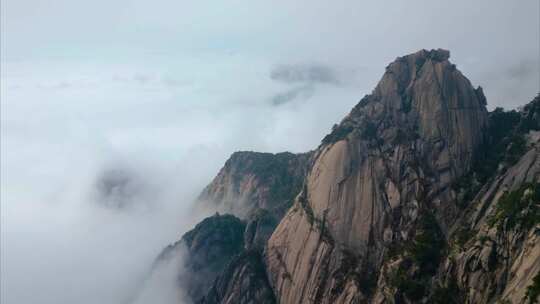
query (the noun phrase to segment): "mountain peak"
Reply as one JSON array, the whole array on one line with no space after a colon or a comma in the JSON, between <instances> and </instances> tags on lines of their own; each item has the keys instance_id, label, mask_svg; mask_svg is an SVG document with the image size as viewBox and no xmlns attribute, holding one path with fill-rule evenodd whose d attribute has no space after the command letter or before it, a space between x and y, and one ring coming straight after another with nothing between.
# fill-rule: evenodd
<instances>
[{"instance_id":1,"label":"mountain peak","mask_svg":"<svg viewBox=\"0 0 540 304\"><path fill-rule=\"evenodd\" d=\"M438 49L421 51L398 58L389 65L373 93L364 97L322 143L316 150L306 154L239 152L233 154L199 199L213 203L216 209L235 213L240 219L233 216L215 216L207 219L183 237L189 252L187 265L192 273L190 295L198 303L398 303L492 303L498 298L517 303L536 298L538 294L529 294L540 276L540 242L532 230L538 228L536 204L540 195L540 150L539 97L518 112L497 109L488 115L482 88L473 88L470 82L449 60L450 51ZM220 260L213 264L219 251Z\"/></svg>"},{"instance_id":2,"label":"mountain peak","mask_svg":"<svg viewBox=\"0 0 540 304\"><path fill-rule=\"evenodd\" d=\"M323 142L316 152L302 191L268 242L266 258L272 284L276 288L278 301L282 303L339 303L366 302L370 294L369 285L376 281L377 266L383 264L386 248L409 242L416 234L420 235L424 221L430 228L434 245L448 232L459 212L451 186L458 179L469 171L483 144L488 117L483 96L455 66L448 61L449 51L439 49L430 51L424 50L398 58L390 64L372 94L365 96ZM363 276L361 281L345 278L317 285L317 278L326 278L327 274L349 269L349 265L337 266L340 260L350 261ZM339 290L344 298L337 298L332 290ZM314 260L312 264L297 262ZM327 265L337 265L329 270ZM344 295L356 295L350 299ZM435 252L433 260L440 254Z\"/></svg>"},{"instance_id":3,"label":"mountain peak","mask_svg":"<svg viewBox=\"0 0 540 304\"><path fill-rule=\"evenodd\" d=\"M423 49L413 53L403 56L398 57L386 67L386 72L398 75L402 77L405 76L411 76L410 74L413 72L418 72L421 70L425 63L429 61L435 64L443 64L444 66L448 66L455 70L455 66L449 62L450 55L450 51L442 49L435 49L429 50ZM405 75L399 75L401 74L407 74ZM409 80L412 78L406 78Z\"/></svg>"},{"instance_id":4,"label":"mountain peak","mask_svg":"<svg viewBox=\"0 0 540 304\"><path fill-rule=\"evenodd\" d=\"M417 138L429 143L439 142L448 149L449 157L458 176L465 172L470 165L475 150L483 141L482 130L486 127L487 121L486 99L481 88L475 89L467 78L449 61L450 51L438 49L429 51L423 50L398 58L387 67L383 76L371 94L365 96L352 110L339 125L335 126L331 133L323 139L323 144L331 144L344 139L350 140L356 137L372 141L376 139L387 144L399 141L400 134L406 134L408 139ZM427 155L432 153L426 150Z\"/></svg>"},{"instance_id":5,"label":"mountain peak","mask_svg":"<svg viewBox=\"0 0 540 304\"><path fill-rule=\"evenodd\" d=\"M231 213L244 219L259 208L271 210L276 214L283 214L290 205L290 196L299 191L308 166L311 153L294 154L289 152L275 153L265 153L246 151L240 151L232 154L213 181L204 189L199 198L201 204L210 203L210 207L217 207L220 211ZM281 182L282 177L288 177L286 184Z\"/></svg>"},{"instance_id":6,"label":"mountain peak","mask_svg":"<svg viewBox=\"0 0 540 304\"><path fill-rule=\"evenodd\" d=\"M434 49L430 50L423 49L411 54L399 57L395 60L397 61L408 58L420 59L424 59L425 60L429 59L440 62L447 61L450 57L450 52L451 51L439 48L438 49Z\"/></svg>"}]
</instances>

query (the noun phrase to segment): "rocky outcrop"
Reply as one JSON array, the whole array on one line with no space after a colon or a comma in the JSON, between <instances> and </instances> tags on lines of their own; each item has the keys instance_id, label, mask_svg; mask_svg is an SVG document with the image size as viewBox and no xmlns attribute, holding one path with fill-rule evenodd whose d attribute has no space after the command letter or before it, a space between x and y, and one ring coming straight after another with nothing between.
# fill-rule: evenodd
<instances>
[{"instance_id":1,"label":"rocky outcrop","mask_svg":"<svg viewBox=\"0 0 540 304\"><path fill-rule=\"evenodd\" d=\"M266 255L269 277L280 303L348 303L352 301L369 301L377 280L377 270L381 267L390 248L412 240L422 232L420 223L427 217L434 217L434 229L446 235L458 212L451 186L456 179L468 172L484 140L484 131L487 126L487 114L484 97L480 89L474 89L469 82L448 60L449 55L446 50L424 51L400 58L388 66L382 79L372 94L364 97L345 119L328 135L315 153L313 165L307 176L304 190L269 240Z\"/></svg>"},{"instance_id":2,"label":"rocky outcrop","mask_svg":"<svg viewBox=\"0 0 540 304\"><path fill-rule=\"evenodd\" d=\"M257 250L248 250L239 255L229 264L224 272L219 276L206 296L197 303L203 304L235 304L239 303L252 304L274 304L275 300L273 292L267 280L264 266L260 254Z\"/></svg>"},{"instance_id":3,"label":"rocky outcrop","mask_svg":"<svg viewBox=\"0 0 540 304\"><path fill-rule=\"evenodd\" d=\"M186 289L188 295L194 302L209 303L274 303L274 297L267 281L261 255L268 239L301 188L307 169L311 154L278 153L236 152L229 159L211 183L203 190L198 200L198 207L232 213L232 215L215 215L205 219L192 230L186 233L181 240L165 248L156 263L178 253L184 247L182 268L178 270L180 279L179 283L180 287ZM257 288L255 292L249 288Z\"/></svg>"},{"instance_id":4,"label":"rocky outcrop","mask_svg":"<svg viewBox=\"0 0 540 304\"><path fill-rule=\"evenodd\" d=\"M506 113L507 118L513 116L517 118L506 132L506 136L500 139L504 145L504 157L493 175L480 189L455 226L448 256L441 267L440 279L443 283L452 280L463 294L463 299L468 303L491 303L497 301L513 303L531 303L538 297L538 293L533 298L526 290L533 282L534 277L539 276L540 269L540 100L537 96L521 113ZM495 142L495 150L499 143Z\"/></svg>"},{"instance_id":5,"label":"rocky outcrop","mask_svg":"<svg viewBox=\"0 0 540 304\"><path fill-rule=\"evenodd\" d=\"M246 229L244 233L244 243L246 249L254 249L262 251L266 245L267 240L269 239L275 228L279 222L280 218L276 218L276 216L269 211L264 209L259 209L250 216L248 221L246 225Z\"/></svg>"},{"instance_id":6,"label":"rocky outcrop","mask_svg":"<svg viewBox=\"0 0 540 304\"><path fill-rule=\"evenodd\" d=\"M398 58L389 66L372 94L365 96L322 142L316 150L307 154L238 152L232 156L200 197L199 203L236 215L228 217L224 226L212 224L225 216L218 216L205 220L184 238L189 250L187 267L195 274L190 291L193 300L204 303L533 303L540 294L540 95L519 111L486 110L486 99L481 88L475 88L449 61L449 52L441 49L419 52ZM224 253L216 259L216 252Z\"/></svg>"},{"instance_id":7,"label":"rocky outcrop","mask_svg":"<svg viewBox=\"0 0 540 304\"><path fill-rule=\"evenodd\" d=\"M424 286L415 284L415 270L410 263L410 254L406 251L392 257L383 265L373 303L391 303L401 301L403 292L413 302L428 298L429 303L533 303L540 293L534 287L535 278L539 278L540 257L539 253L540 217L540 159L538 123L540 101L538 96L519 113L515 111L504 112L498 108L489 115L489 147L468 174L459 179L453 187L457 194L457 201L463 208L444 243L442 252L443 258Z\"/></svg>"},{"instance_id":8,"label":"rocky outcrop","mask_svg":"<svg viewBox=\"0 0 540 304\"><path fill-rule=\"evenodd\" d=\"M293 198L300 190L308 165L311 153L295 154L287 152L275 154L252 152L235 152L227 161L216 177L203 191L199 197L199 204L215 209L220 212L231 213L243 219L248 217L253 213L261 209L271 211L279 220L292 203Z\"/></svg>"},{"instance_id":9,"label":"rocky outcrop","mask_svg":"<svg viewBox=\"0 0 540 304\"><path fill-rule=\"evenodd\" d=\"M187 295L193 300L197 300L201 298L205 295L212 285L214 280L222 273L232 259L237 255L242 252L244 246L243 239L243 235L245 228L245 223L232 215L221 215L217 214L205 219L184 235L181 240L165 248L158 258L156 264L173 256L184 250L182 259L183 265L178 271L179 283L180 287L187 291Z\"/></svg>"}]
</instances>

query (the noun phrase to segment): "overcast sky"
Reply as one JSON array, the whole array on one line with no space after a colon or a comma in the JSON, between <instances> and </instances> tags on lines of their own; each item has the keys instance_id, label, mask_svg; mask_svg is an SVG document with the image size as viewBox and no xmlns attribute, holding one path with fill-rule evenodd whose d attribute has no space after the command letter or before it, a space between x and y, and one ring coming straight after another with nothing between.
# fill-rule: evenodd
<instances>
[{"instance_id":1,"label":"overcast sky","mask_svg":"<svg viewBox=\"0 0 540 304\"><path fill-rule=\"evenodd\" d=\"M442 48L451 50L451 61L477 86L483 86L490 107L513 108L528 102L540 91L540 9L538 0L418 1L211 1L1 0L1 244L2 304L51 303L116 304L125 302L162 246L177 239L197 218L186 218L188 207L202 187L215 175L230 153L239 150L303 152L315 148L326 133L379 81L386 65L398 57L421 49ZM98 184L114 178L126 178L128 186L113 198L100 196Z\"/></svg>"}]
</instances>

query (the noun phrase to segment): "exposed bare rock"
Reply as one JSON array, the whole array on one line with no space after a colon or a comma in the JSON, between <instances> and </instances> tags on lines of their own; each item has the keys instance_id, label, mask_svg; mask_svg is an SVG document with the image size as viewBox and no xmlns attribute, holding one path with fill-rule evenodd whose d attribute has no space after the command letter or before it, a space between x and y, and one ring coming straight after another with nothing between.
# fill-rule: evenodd
<instances>
[{"instance_id":1,"label":"exposed bare rock","mask_svg":"<svg viewBox=\"0 0 540 304\"><path fill-rule=\"evenodd\" d=\"M267 210L263 209L259 209L250 216L246 225L246 229L244 233L244 243L246 249L256 249L262 252L265 246L267 241L270 237L273 232L279 221L274 214Z\"/></svg>"},{"instance_id":2,"label":"exposed bare rock","mask_svg":"<svg viewBox=\"0 0 540 304\"><path fill-rule=\"evenodd\" d=\"M190 252L187 266L195 273L189 290L193 299L202 303L456 303L533 303L540 296L540 95L517 112L498 109L488 113L482 87L475 88L448 60L451 53L441 49L419 52L398 58L389 66L372 94L365 96L322 142L316 150L307 154L238 152L232 155L218 175L202 193L199 201L235 215L215 217L205 220L183 238Z\"/></svg>"},{"instance_id":3,"label":"exposed bare rock","mask_svg":"<svg viewBox=\"0 0 540 304\"><path fill-rule=\"evenodd\" d=\"M457 223L470 228L469 239L459 247L455 245L444 266L446 275L441 275L446 279L453 276L457 281L460 288L465 292L467 303L490 303L496 300L506 300L512 303L525 303L525 293L528 286L532 284L534 276L540 272L540 142L536 137L537 130L529 133L529 150L517 163L501 173L483 187L467 211L467 216Z\"/></svg>"},{"instance_id":4,"label":"exposed bare rock","mask_svg":"<svg viewBox=\"0 0 540 304\"><path fill-rule=\"evenodd\" d=\"M260 209L272 211L279 220L290 206L294 197L300 190L308 165L311 153L295 154L286 152L276 154L252 152L235 152L227 161L213 181L204 189L199 198L200 204L205 204L222 212L233 214L243 219L247 217L252 213Z\"/></svg>"},{"instance_id":5,"label":"exposed bare rock","mask_svg":"<svg viewBox=\"0 0 540 304\"><path fill-rule=\"evenodd\" d=\"M230 158L213 181L202 191L197 203L217 210L229 212L235 215L215 215L204 220L183 236L181 240L165 249L157 260L164 259L182 246L187 247L183 266L179 271L179 277L186 279L179 282L193 301L202 301L202 303L215 303L220 300L226 303L273 303L274 298L266 279L261 255L268 239L301 188L311 154L236 152ZM265 285L268 291L250 291L247 287L263 288Z\"/></svg>"},{"instance_id":6,"label":"exposed bare rock","mask_svg":"<svg viewBox=\"0 0 540 304\"><path fill-rule=\"evenodd\" d=\"M235 304L239 303L250 304L274 304L275 300L273 292L267 280L265 269L262 259L259 252L254 250L248 250L235 257L223 272L216 280L207 295L197 303L204 304Z\"/></svg>"},{"instance_id":7,"label":"exposed bare rock","mask_svg":"<svg viewBox=\"0 0 540 304\"><path fill-rule=\"evenodd\" d=\"M470 169L479 147L484 141L484 131L487 125L487 115L481 90L475 90L467 79L448 61L449 53L443 50L423 51L399 58L387 67L386 72L372 94L365 97L323 142L315 154L314 164L307 177L304 191L269 240L266 258L270 279L280 303L349 303L352 293L354 299L368 301L377 278L375 272L382 264L388 247L414 238L422 229L416 229L424 214L434 214L436 227L446 233L458 212L450 188L451 183ZM360 279L355 275L342 277L335 275L343 266L343 259L338 258L343 251L352 252L355 263L347 266L362 274ZM341 285L348 288L334 288Z\"/></svg>"}]
</instances>

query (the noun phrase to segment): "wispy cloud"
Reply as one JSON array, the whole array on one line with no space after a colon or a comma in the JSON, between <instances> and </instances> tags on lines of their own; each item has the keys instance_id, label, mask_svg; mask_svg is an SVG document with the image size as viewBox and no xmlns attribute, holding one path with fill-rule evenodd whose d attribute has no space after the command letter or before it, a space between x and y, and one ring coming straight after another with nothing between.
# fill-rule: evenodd
<instances>
[{"instance_id":1,"label":"wispy cloud","mask_svg":"<svg viewBox=\"0 0 540 304\"><path fill-rule=\"evenodd\" d=\"M508 67L505 71L505 75L511 79L520 80L533 78L534 76L539 74L540 72L539 70L540 66L539 58L530 58L532 59L521 60Z\"/></svg>"},{"instance_id":2,"label":"wispy cloud","mask_svg":"<svg viewBox=\"0 0 540 304\"><path fill-rule=\"evenodd\" d=\"M1 5L1 135L2 179L1 246L2 290L0 302L4 304L41 303L118 304L128 291L134 277L150 264L163 245L175 240L193 221L182 216L196 194L211 178L234 150L284 151L300 152L315 148L334 123L340 120L361 96L371 90L393 58L423 48L450 48L453 62L460 66L470 55L479 61L463 72L476 84L483 86L491 104L497 97L501 106L521 104L537 93L539 82L534 63L525 59L538 55L538 1L462 0L447 2L413 0L389 5L382 1L345 1L336 6L320 0L283 1L277 10L274 2L265 2L145 1L2 0ZM112 194L101 197L126 206L143 199L157 208L147 212L128 212L87 202L96 182L105 178ZM137 175L125 177L102 176L120 160L131 164L126 167ZM426 18L410 18L404 27L401 16L421 16ZM42 283L29 286L28 277Z\"/></svg>"},{"instance_id":3,"label":"wispy cloud","mask_svg":"<svg viewBox=\"0 0 540 304\"><path fill-rule=\"evenodd\" d=\"M318 84L322 83L327 84L336 85L340 84L339 74L336 70L329 66L320 64L298 64L296 65L278 65L273 68L270 73L270 78L273 80L285 83L294 84L302 83L313 84Z\"/></svg>"},{"instance_id":4,"label":"wispy cloud","mask_svg":"<svg viewBox=\"0 0 540 304\"><path fill-rule=\"evenodd\" d=\"M314 63L310 64L281 64L272 66L269 72L269 79L275 83L280 85L281 89L270 98L272 105L278 106L300 100L306 100L315 95L317 90L323 87L330 88L346 89L348 87L353 87L357 80L356 78L359 74L360 68L334 66L327 64Z\"/></svg>"},{"instance_id":5,"label":"wispy cloud","mask_svg":"<svg viewBox=\"0 0 540 304\"><path fill-rule=\"evenodd\" d=\"M283 92L281 92L273 96L271 99L272 104L278 106L292 101L299 98L306 99L310 98L314 93L314 87L311 85L300 86L294 87Z\"/></svg>"}]
</instances>

